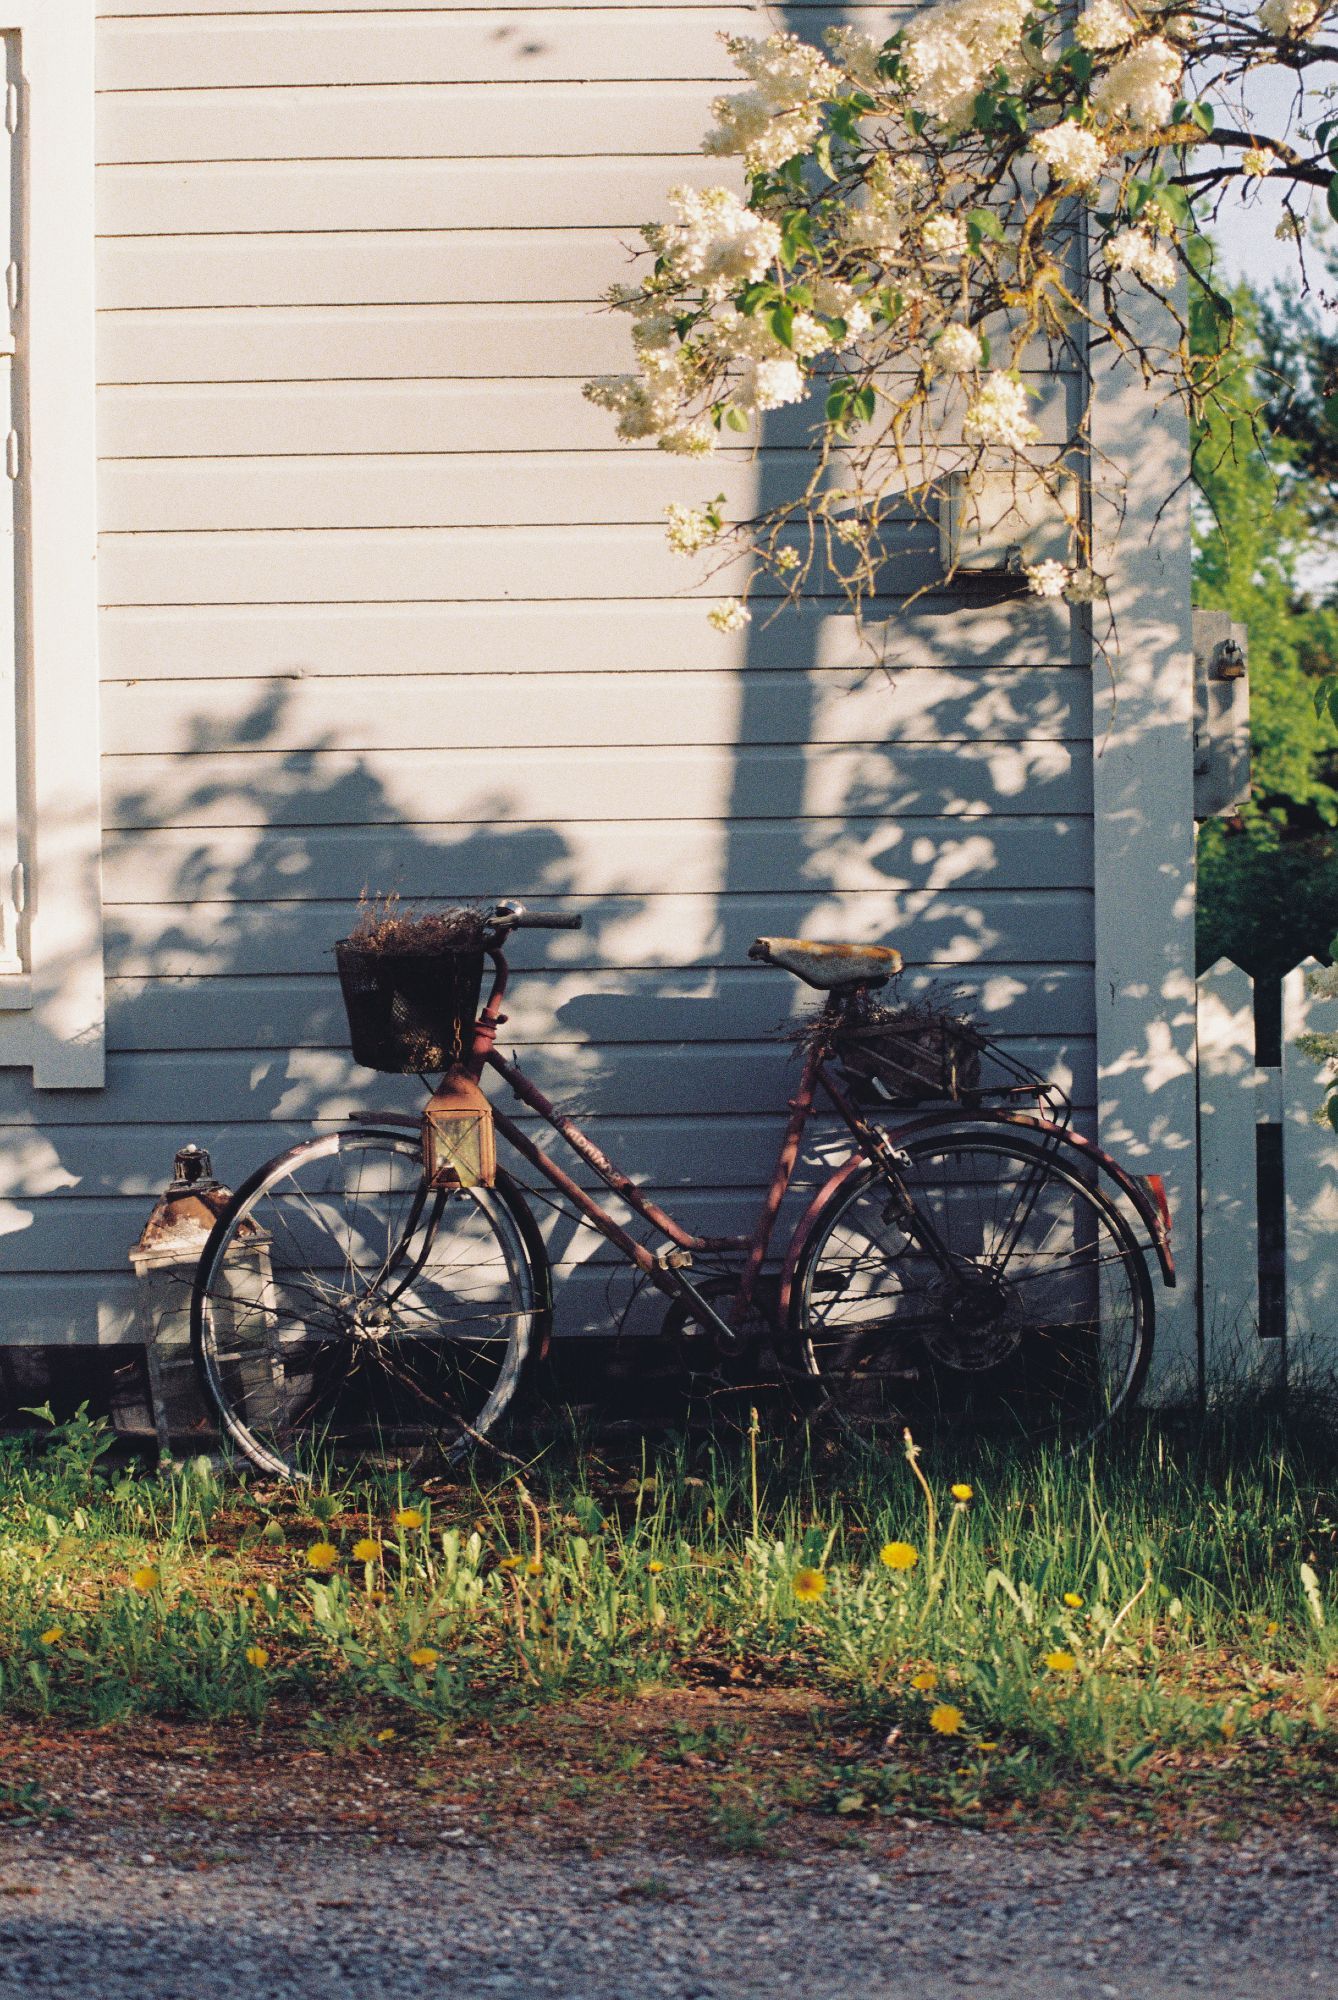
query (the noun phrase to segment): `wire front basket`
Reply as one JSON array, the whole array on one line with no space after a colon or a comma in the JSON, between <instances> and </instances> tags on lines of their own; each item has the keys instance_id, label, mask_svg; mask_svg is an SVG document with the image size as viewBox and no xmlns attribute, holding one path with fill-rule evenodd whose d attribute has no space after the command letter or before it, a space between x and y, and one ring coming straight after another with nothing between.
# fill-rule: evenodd
<instances>
[{"instance_id":1,"label":"wire front basket","mask_svg":"<svg viewBox=\"0 0 1338 2000\"><path fill-rule=\"evenodd\" d=\"M481 990L484 959L483 950L398 951L366 947L360 940L346 939L336 943L336 957L355 1062L386 1074L441 1072L467 1057Z\"/></svg>"}]
</instances>

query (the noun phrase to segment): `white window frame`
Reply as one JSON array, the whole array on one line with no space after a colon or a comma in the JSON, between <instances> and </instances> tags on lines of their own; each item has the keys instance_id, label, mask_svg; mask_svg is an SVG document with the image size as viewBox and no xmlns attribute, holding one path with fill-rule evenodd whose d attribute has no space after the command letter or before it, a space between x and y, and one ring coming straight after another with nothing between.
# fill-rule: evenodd
<instances>
[{"instance_id":1,"label":"white window frame","mask_svg":"<svg viewBox=\"0 0 1338 2000\"><path fill-rule=\"evenodd\" d=\"M26 642L18 662L23 726L18 750L23 811L24 913L22 971L0 972L0 1067L30 1067L37 1089L96 1088L105 1082L105 1013L102 929L96 578L97 535L94 226L94 0L0 0L0 30L18 36L20 82L10 115L17 115L23 192L17 263L20 346L15 422L21 491L19 584Z\"/></svg>"}]
</instances>

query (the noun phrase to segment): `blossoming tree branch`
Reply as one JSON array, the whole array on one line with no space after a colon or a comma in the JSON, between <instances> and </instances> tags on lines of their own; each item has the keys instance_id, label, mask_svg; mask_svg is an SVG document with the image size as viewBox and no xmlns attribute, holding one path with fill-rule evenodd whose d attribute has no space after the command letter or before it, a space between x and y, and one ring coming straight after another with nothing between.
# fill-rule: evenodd
<instances>
[{"instance_id":1,"label":"blossoming tree branch","mask_svg":"<svg viewBox=\"0 0 1338 2000\"><path fill-rule=\"evenodd\" d=\"M742 589L708 614L723 631L747 622L750 596L841 591L857 615L887 587L898 523L938 513L951 479L969 495L1002 472L1061 516L1068 559L1046 558L1026 570L1032 592L1082 603L1105 595L1080 497L1090 461L1094 359L1105 349L1192 409L1212 386L1230 341L1231 309L1191 247L1231 183L1282 182L1285 232L1299 238L1314 189L1338 219L1338 117L1310 124L1307 108L1330 89L1338 44L1323 37L1338 0L1267 0L1252 14L1233 4L1132 6L1095 0L1079 14L1053 0L945 0L879 43L845 25L828 30L822 50L791 34L725 40L748 88L717 98L703 151L742 163L737 185L669 191L670 218L643 229L649 268L608 296L630 319L636 371L587 383L585 395L616 416L618 435L703 458L783 405L812 405L811 452L799 490L749 521L728 521L722 496L699 507L669 506L669 545L680 554L746 558ZM1082 415L1065 439L1045 444L1030 408L1025 369L1071 367L1085 386ZM1244 113L1252 73L1271 66L1296 77L1292 115L1266 133ZM1192 353L1181 276L1201 287L1223 330L1217 356Z\"/></svg>"}]
</instances>

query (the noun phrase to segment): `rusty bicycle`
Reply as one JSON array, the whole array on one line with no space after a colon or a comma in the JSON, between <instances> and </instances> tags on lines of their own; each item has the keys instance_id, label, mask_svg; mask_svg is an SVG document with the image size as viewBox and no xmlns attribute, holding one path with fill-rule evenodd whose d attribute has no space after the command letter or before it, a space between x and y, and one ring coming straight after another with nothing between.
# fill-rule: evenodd
<instances>
[{"instance_id":1,"label":"rusty bicycle","mask_svg":"<svg viewBox=\"0 0 1338 2000\"><path fill-rule=\"evenodd\" d=\"M528 929L579 929L582 919L508 903L449 915L436 949L370 958L347 939L338 948L356 1058L379 1069L443 1076L422 1115L371 1113L301 1143L254 1171L225 1207L200 1259L192 1296L195 1360L228 1439L265 1472L299 1478L321 1451L408 1453L429 1446L457 1459L494 1434L551 1337L554 1285L545 1240L519 1172L497 1167L494 1136L664 1297L667 1324L710 1356L764 1344L779 1378L805 1393L813 1409L867 1430L942 1419L1089 1438L1134 1403L1150 1362L1155 1316L1152 1270L1174 1285L1169 1214L1160 1177L1136 1177L1075 1129L1066 1095L969 1022L884 1005L875 997L902 969L895 947L758 938L749 958L785 970L824 997L803 1033L802 1067L780 1133L774 1172L749 1234L707 1236L682 1227L497 1047L511 936ZM820 1093L850 1139L850 1155L819 1188L777 1256L775 1230ZM552 1159L532 1130L482 1094L488 1072L583 1162L593 1189ZM611 1194L652 1234L645 1243L607 1209ZM489 997L479 1004L485 964L493 968Z\"/></svg>"}]
</instances>

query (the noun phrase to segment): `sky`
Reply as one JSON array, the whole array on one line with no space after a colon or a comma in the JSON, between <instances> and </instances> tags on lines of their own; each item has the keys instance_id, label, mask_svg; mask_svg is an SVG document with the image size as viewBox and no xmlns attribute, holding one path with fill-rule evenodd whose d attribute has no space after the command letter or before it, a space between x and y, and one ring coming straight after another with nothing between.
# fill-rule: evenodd
<instances>
[{"instance_id":1,"label":"sky","mask_svg":"<svg viewBox=\"0 0 1338 2000\"><path fill-rule=\"evenodd\" d=\"M1246 279L1258 289L1298 273L1297 247L1293 242L1279 242L1274 233L1283 213L1280 191L1258 184L1247 194L1224 201L1213 231L1225 273L1231 282ZM1295 123L1295 80L1287 71L1267 70L1254 73L1248 83L1248 129L1282 138ZM1324 215L1323 196L1317 192L1312 207L1312 223ZM1310 108L1308 122L1313 123L1319 112Z\"/></svg>"}]
</instances>

